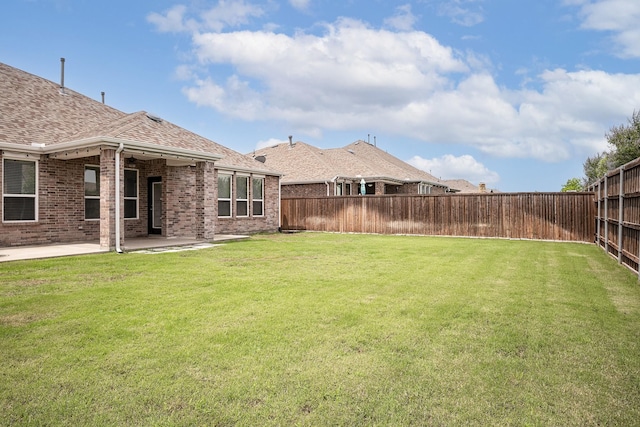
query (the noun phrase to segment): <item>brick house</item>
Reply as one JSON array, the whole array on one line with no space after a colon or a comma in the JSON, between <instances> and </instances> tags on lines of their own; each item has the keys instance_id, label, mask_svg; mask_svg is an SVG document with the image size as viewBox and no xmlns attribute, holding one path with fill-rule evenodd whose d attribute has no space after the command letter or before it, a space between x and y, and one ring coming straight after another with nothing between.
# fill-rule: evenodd
<instances>
[{"instance_id":1,"label":"brick house","mask_svg":"<svg viewBox=\"0 0 640 427\"><path fill-rule=\"evenodd\" d=\"M59 243L99 241L102 248L121 250L127 239L155 235L210 240L216 234L242 234L276 231L279 225L279 174L257 161L146 112L127 114L64 87L64 64L63 60L61 84L55 83L0 63L0 186L2 190L0 233L0 247Z\"/></svg>"},{"instance_id":2,"label":"brick house","mask_svg":"<svg viewBox=\"0 0 640 427\"><path fill-rule=\"evenodd\" d=\"M268 167L283 173L281 180L281 194L283 198L300 197L345 196L364 194L440 194L458 191L430 174L414 167L365 141L357 141L342 148L320 149L302 142L293 142L290 136L290 142L257 150L252 154L254 158L262 162Z\"/></svg>"}]
</instances>

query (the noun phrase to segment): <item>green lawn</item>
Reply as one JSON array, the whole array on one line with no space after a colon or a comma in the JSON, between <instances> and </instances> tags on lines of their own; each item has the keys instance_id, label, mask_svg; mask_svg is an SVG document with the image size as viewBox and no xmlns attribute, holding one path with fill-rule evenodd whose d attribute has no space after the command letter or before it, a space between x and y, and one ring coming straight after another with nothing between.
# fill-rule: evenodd
<instances>
[{"instance_id":1,"label":"green lawn","mask_svg":"<svg viewBox=\"0 0 640 427\"><path fill-rule=\"evenodd\" d=\"M592 245L548 242L306 233L291 235L258 235L249 240L196 251L150 254L105 254L0 264L0 425L309 425L386 425L640 425L640 285L636 276Z\"/></svg>"}]
</instances>

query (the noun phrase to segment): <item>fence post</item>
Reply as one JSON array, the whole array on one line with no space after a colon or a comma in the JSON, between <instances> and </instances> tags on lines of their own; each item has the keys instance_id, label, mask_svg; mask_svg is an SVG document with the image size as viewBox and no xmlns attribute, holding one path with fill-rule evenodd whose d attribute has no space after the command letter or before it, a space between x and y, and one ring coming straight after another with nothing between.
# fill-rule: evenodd
<instances>
[{"instance_id":1,"label":"fence post","mask_svg":"<svg viewBox=\"0 0 640 427\"><path fill-rule=\"evenodd\" d=\"M621 166L619 170L619 184L620 188L619 193L619 200L618 207L619 211L618 220L618 263L621 264L622 263L623 241L623 223L624 187L624 166Z\"/></svg>"},{"instance_id":2,"label":"fence post","mask_svg":"<svg viewBox=\"0 0 640 427\"><path fill-rule=\"evenodd\" d=\"M605 228L604 233L604 240L605 246L604 244L605 253L609 255L609 245L608 224L609 220L608 215L608 178L605 174L604 181L604 224Z\"/></svg>"},{"instance_id":3,"label":"fence post","mask_svg":"<svg viewBox=\"0 0 640 427\"><path fill-rule=\"evenodd\" d=\"M601 180L598 184L598 190L597 211L597 231L596 229L597 235L597 243L598 247L601 247L601 191L602 189Z\"/></svg>"}]
</instances>

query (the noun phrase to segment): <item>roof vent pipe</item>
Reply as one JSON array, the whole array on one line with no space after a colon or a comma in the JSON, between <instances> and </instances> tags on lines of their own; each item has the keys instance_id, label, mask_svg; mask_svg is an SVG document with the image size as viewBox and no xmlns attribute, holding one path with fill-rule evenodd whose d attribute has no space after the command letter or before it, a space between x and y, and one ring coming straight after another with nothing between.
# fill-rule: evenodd
<instances>
[{"instance_id":1,"label":"roof vent pipe","mask_svg":"<svg viewBox=\"0 0 640 427\"><path fill-rule=\"evenodd\" d=\"M376 138L378 137L374 136L374 146L377 146Z\"/></svg>"},{"instance_id":2,"label":"roof vent pipe","mask_svg":"<svg viewBox=\"0 0 640 427\"><path fill-rule=\"evenodd\" d=\"M289 140L289 145L292 146L293 146L293 142L292 140L293 136L291 135L288 136Z\"/></svg>"},{"instance_id":3,"label":"roof vent pipe","mask_svg":"<svg viewBox=\"0 0 640 427\"><path fill-rule=\"evenodd\" d=\"M61 66L61 79L60 88L62 93L64 93L64 70L65 58L60 58Z\"/></svg>"},{"instance_id":4,"label":"roof vent pipe","mask_svg":"<svg viewBox=\"0 0 640 427\"><path fill-rule=\"evenodd\" d=\"M102 101L103 105L105 102L105 92L103 91L101 93Z\"/></svg>"}]
</instances>

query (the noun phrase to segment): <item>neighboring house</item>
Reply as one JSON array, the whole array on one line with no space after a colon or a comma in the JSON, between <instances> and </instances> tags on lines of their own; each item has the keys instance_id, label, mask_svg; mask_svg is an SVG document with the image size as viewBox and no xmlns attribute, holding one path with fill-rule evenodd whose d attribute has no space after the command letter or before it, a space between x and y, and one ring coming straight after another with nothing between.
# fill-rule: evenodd
<instances>
[{"instance_id":1,"label":"neighboring house","mask_svg":"<svg viewBox=\"0 0 640 427\"><path fill-rule=\"evenodd\" d=\"M60 242L99 241L103 248L120 250L127 238L142 237L156 234L167 237L182 237L209 240L216 234L276 231L279 225L279 174L253 159L145 112L127 114L71 90L63 86L64 67L60 85L0 63L0 181L2 192L0 235L0 246L47 244Z\"/></svg>"},{"instance_id":2,"label":"neighboring house","mask_svg":"<svg viewBox=\"0 0 640 427\"><path fill-rule=\"evenodd\" d=\"M462 179L452 179L450 180L444 180L443 182L452 187L458 189L460 193L493 193L498 191L494 189L487 189L485 184L481 183L477 186L466 180Z\"/></svg>"},{"instance_id":3,"label":"neighboring house","mask_svg":"<svg viewBox=\"0 0 640 427\"><path fill-rule=\"evenodd\" d=\"M261 161L269 168L283 173L281 181L281 197L311 197L330 196L400 194L439 194L457 191L433 176L406 163L371 144L364 141L357 141L342 148L320 149L301 142L293 142L290 137L290 142L257 150L253 154L255 159Z\"/></svg>"}]
</instances>

